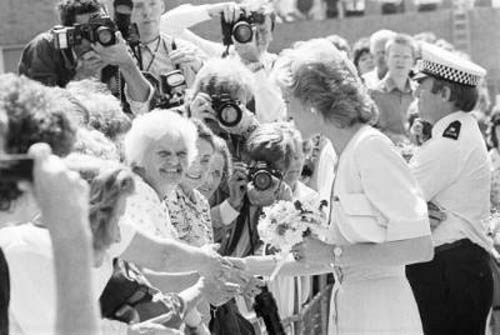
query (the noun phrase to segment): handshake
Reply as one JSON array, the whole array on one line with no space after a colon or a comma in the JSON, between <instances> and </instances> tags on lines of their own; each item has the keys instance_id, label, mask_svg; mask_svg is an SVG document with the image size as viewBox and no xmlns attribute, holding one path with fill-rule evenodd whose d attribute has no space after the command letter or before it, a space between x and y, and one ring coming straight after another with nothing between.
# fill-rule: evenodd
<instances>
[{"instance_id":1,"label":"handshake","mask_svg":"<svg viewBox=\"0 0 500 335\"><path fill-rule=\"evenodd\" d=\"M266 284L261 280L248 273L244 261L238 258L229 258L220 256L216 253L217 245L212 245L201 248L206 252L208 257L212 260L211 263L199 271L201 277L198 283L201 291L210 304L214 306L221 306L234 297L238 295L242 295L248 298L253 298L261 292L261 288Z\"/></svg>"}]
</instances>

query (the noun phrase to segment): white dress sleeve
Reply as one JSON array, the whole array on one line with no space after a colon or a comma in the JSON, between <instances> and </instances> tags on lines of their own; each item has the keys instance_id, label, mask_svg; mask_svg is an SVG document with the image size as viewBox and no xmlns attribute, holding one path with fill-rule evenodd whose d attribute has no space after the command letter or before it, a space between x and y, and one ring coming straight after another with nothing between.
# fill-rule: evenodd
<instances>
[{"instance_id":1,"label":"white dress sleeve","mask_svg":"<svg viewBox=\"0 0 500 335\"><path fill-rule=\"evenodd\" d=\"M365 140L356 152L355 160L358 164L362 186L369 202L384 219L380 224L384 225L386 229L385 241L401 240L431 235L426 202L414 176L406 163L386 137L378 136L371 136Z\"/></svg>"},{"instance_id":2,"label":"white dress sleeve","mask_svg":"<svg viewBox=\"0 0 500 335\"><path fill-rule=\"evenodd\" d=\"M355 149L349 153L353 155L349 169L354 173L340 175L340 168L338 178L349 176L356 179L348 181L352 184L359 184L358 188L350 192L345 191L338 193L332 204L334 218L343 237L348 241L352 243L368 242L377 243L407 239L430 235L430 227L427 215L427 206L416 181L404 160L398 153L387 137L380 135L369 136L361 141Z\"/></svg>"}]
</instances>

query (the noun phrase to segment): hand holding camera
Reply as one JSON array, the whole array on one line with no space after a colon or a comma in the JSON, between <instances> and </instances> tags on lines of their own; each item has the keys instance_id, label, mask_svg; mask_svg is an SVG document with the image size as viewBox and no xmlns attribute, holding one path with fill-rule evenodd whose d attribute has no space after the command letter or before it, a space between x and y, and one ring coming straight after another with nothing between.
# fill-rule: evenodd
<instances>
[{"instance_id":1,"label":"hand holding camera","mask_svg":"<svg viewBox=\"0 0 500 335\"><path fill-rule=\"evenodd\" d=\"M249 177L251 181L247 188L248 199L253 205L260 206L268 206L279 200L292 201L292 192L289 186L282 180L283 176L281 171L271 168L267 162L257 162L254 166L249 169Z\"/></svg>"},{"instance_id":2,"label":"hand holding camera","mask_svg":"<svg viewBox=\"0 0 500 335\"><path fill-rule=\"evenodd\" d=\"M83 40L87 40L91 43L98 43L104 46L110 46L116 44L116 36L115 34L117 30L116 26L112 19L106 15L98 14L91 17L88 23L84 24L76 24L72 27L56 26L52 29L52 34L54 37L54 46L58 49L69 49L82 44Z\"/></svg>"},{"instance_id":3,"label":"hand holding camera","mask_svg":"<svg viewBox=\"0 0 500 335\"><path fill-rule=\"evenodd\" d=\"M91 46L92 48L97 54L105 64L110 65L118 66L121 68L128 68L136 66L133 57L129 51L128 46L126 42L119 31L117 31L113 34L115 34L116 43L108 46L104 46L100 43L93 43Z\"/></svg>"},{"instance_id":4,"label":"hand holding camera","mask_svg":"<svg viewBox=\"0 0 500 335\"><path fill-rule=\"evenodd\" d=\"M248 169L246 164L242 162L235 162L233 165L233 173L230 178L228 182L230 195L228 201L232 208L236 210L241 210L246 192L248 181Z\"/></svg>"},{"instance_id":5,"label":"hand holding camera","mask_svg":"<svg viewBox=\"0 0 500 335\"><path fill-rule=\"evenodd\" d=\"M177 46L174 51L173 49L169 55L171 62L175 65L187 65L191 67L195 73L199 71L203 65L203 60L200 56L199 51L193 46L189 44L181 44Z\"/></svg>"}]
</instances>

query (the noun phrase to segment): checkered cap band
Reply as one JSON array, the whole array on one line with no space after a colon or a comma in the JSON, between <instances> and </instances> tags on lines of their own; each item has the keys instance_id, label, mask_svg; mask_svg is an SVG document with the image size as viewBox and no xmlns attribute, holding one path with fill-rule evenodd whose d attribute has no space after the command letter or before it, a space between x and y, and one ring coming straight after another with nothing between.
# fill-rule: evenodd
<instances>
[{"instance_id":1,"label":"checkered cap band","mask_svg":"<svg viewBox=\"0 0 500 335\"><path fill-rule=\"evenodd\" d=\"M418 62L418 71L434 76L443 78L447 80L461 84L472 86L477 86L480 81L481 77L480 76L465 72L448 66L427 60L423 59Z\"/></svg>"}]
</instances>

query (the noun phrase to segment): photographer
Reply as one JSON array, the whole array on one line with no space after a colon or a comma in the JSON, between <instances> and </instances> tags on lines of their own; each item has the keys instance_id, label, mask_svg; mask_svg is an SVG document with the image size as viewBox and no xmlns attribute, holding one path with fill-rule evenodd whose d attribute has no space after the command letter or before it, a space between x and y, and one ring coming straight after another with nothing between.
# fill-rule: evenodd
<instances>
[{"instance_id":1,"label":"photographer","mask_svg":"<svg viewBox=\"0 0 500 335\"><path fill-rule=\"evenodd\" d=\"M97 0L60 0L57 7L60 18L60 22L65 28L55 27L50 31L40 34L27 44L23 51L18 69L19 73L49 86L56 86L65 87L69 81L94 77L107 83L112 91L122 99L127 101L133 114L141 114L147 112L149 108L148 104L153 92L152 88L135 63L127 45L120 32L116 31L114 24L107 15L103 4ZM123 91L121 81L122 77L125 83Z\"/></svg>"},{"instance_id":2,"label":"photographer","mask_svg":"<svg viewBox=\"0 0 500 335\"><path fill-rule=\"evenodd\" d=\"M256 84L255 91L255 111L258 120L263 123L275 121L283 121L286 117L286 107L282 98L280 89L274 83L272 71L277 56L267 51L272 40L272 36L276 21L276 16L272 4L266 1L245 1L240 4L229 2L199 6L183 5L165 13L162 18L161 30L165 32L182 32L179 36L192 42L203 50L209 55L215 57L226 56L238 58L253 72ZM205 40L185 28L210 19L221 20L223 35L223 44Z\"/></svg>"},{"instance_id":3,"label":"photographer","mask_svg":"<svg viewBox=\"0 0 500 335\"><path fill-rule=\"evenodd\" d=\"M140 43L136 54L139 66L156 88L155 107L169 108L181 105L184 101L185 90L192 86L196 74L202 66L206 56L202 51L190 43L161 32L160 27L161 14L166 10L164 0L126 0L118 1L114 3L128 3L132 10L131 15L131 22L136 23L140 37Z\"/></svg>"}]
</instances>

